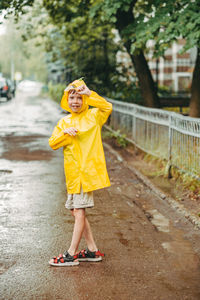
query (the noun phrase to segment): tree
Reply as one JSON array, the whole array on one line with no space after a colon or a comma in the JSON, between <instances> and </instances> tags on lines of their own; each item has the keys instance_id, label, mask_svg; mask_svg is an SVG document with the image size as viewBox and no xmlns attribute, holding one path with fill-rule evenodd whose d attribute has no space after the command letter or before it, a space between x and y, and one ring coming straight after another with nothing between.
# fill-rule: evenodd
<instances>
[{"instance_id":1,"label":"tree","mask_svg":"<svg viewBox=\"0 0 200 300\"><path fill-rule=\"evenodd\" d=\"M19 15L26 13L26 7L28 6L32 6L35 0L19 0L21 1L13 0L1 0L0 3L0 15L4 9L6 11L6 15L12 14L14 13L16 19L18 19Z\"/></svg>"},{"instance_id":2,"label":"tree","mask_svg":"<svg viewBox=\"0 0 200 300\"><path fill-rule=\"evenodd\" d=\"M32 14L27 21L23 35L25 39L39 36L43 37L41 41L44 43L47 54L48 61L57 64L59 61L63 63L63 68L68 69L68 80L82 76L84 76L91 88L100 89L102 93L108 94L109 90L113 87L112 75L116 72L116 52L118 47L113 40L114 36L110 29L112 29L110 25L104 23L99 19L92 21L86 13L82 13L81 4L78 11L77 5L70 4L70 8L73 12L73 19L68 6L65 1L59 1L58 3L50 1L44 1L45 6L48 11L49 16L38 16L38 8L36 11L35 4L32 10ZM42 7L39 8L42 12Z\"/></svg>"},{"instance_id":3,"label":"tree","mask_svg":"<svg viewBox=\"0 0 200 300\"><path fill-rule=\"evenodd\" d=\"M95 33L97 28L107 26L109 35L111 27L115 27L120 33L123 44L130 55L138 77L144 99L147 106L156 107L160 106L159 100L153 79L144 54L147 51L146 44L149 39L155 40L154 57L163 56L166 49L170 46L172 42L182 37L186 39L186 44L182 51L185 51L195 46L199 48L200 34L200 18L198 6L200 0L171 0L167 1L153 0L146 1L142 0L84 0L70 1L59 0L43 0L43 5L47 10L53 21L61 30L64 25L64 35L72 45L71 53L74 53L74 60L79 59L80 55L76 51L79 47L73 46L81 40L81 53L85 55L83 43L86 49L93 48L93 53L97 53L98 44L103 42L101 36L105 36L103 50L106 57L104 67L107 68L109 61L107 53L111 38L112 37L99 30L98 38ZM199 61L198 56L196 62L195 71L193 75L190 116L199 116L200 114L198 101L200 101L199 89L196 78L198 70ZM91 36L93 43L88 43L88 36ZM73 66L75 71L77 65L77 61ZM27 4L31 4L32 0L27 0ZM110 37L109 43L107 43L108 37ZM18 10L23 10L20 6ZM9 3L16 1L7 1ZM69 36L72 37L71 41Z\"/></svg>"},{"instance_id":4,"label":"tree","mask_svg":"<svg viewBox=\"0 0 200 300\"><path fill-rule=\"evenodd\" d=\"M11 63L15 70L16 71L21 72L23 77L27 78L36 79L40 81L46 81L46 67L44 59L44 53L40 47L34 47L34 40L29 40L25 43L23 42L22 37L22 32L16 29L16 26L11 18L5 22L6 30L6 34L2 35L0 41L0 70L5 76L10 77L11 75Z\"/></svg>"},{"instance_id":5,"label":"tree","mask_svg":"<svg viewBox=\"0 0 200 300\"><path fill-rule=\"evenodd\" d=\"M72 61L80 57L79 52L84 52L84 46L87 53L83 58L91 58L87 65L94 66L90 69L83 66L84 73L89 70L90 77L97 78L96 74L98 74L98 79L102 73L104 75L103 86L108 85L111 89L110 78L112 73L116 72L116 66L114 63L113 59L117 50L112 37L111 30L113 27L113 14L109 21L103 17L105 13L107 3L106 2L103 9L96 11L95 15L89 12L94 11L94 7L98 7L99 0L93 1L88 0L80 1L61 1L43 0L43 5L47 10L53 21L60 28L66 28L65 37L68 38L69 36L73 37L72 47L70 49L71 54L76 47L75 45L77 41L81 47L81 51L76 51ZM139 53L133 56L130 52L130 47L131 45L128 40L128 34L126 34L127 27L133 23L134 21L132 10L133 8L131 1L128 1L128 5L125 6L121 3L118 7L118 9L113 12L121 22L115 22L122 36L122 39L127 50L130 55L136 70L142 90L143 97L147 106L153 106L160 107L153 80L145 58L142 52ZM109 5L114 5L116 8L115 1L110 1ZM21 11L21 7L16 7L16 10ZM91 48L93 49L92 53L87 50ZM103 54L96 56L100 51ZM26 3L31 5L31 0ZM102 57L99 62L98 57ZM75 67L71 69L75 72ZM123 1L117 1L118 4ZM124 22L127 19L129 23ZM76 40L78 35L79 41ZM137 1L132 1L134 4ZM127 11L127 7L130 9Z\"/></svg>"},{"instance_id":6,"label":"tree","mask_svg":"<svg viewBox=\"0 0 200 300\"><path fill-rule=\"evenodd\" d=\"M131 51L134 52L139 48L145 48L148 40L153 39L155 43L154 50L154 56L157 57L164 55L164 53L174 41L177 41L180 37L184 38L186 42L184 46L181 50L181 54L193 47L197 47L197 57L194 70L191 90L190 111L190 116L195 117L200 117L200 93L199 82L200 62L199 58L200 40L200 27L199 0L187 1L189 0L173 0L163 1L155 0L145 1L141 0L137 1L136 10L138 12L136 19L137 25L130 38L132 42Z\"/></svg>"},{"instance_id":7,"label":"tree","mask_svg":"<svg viewBox=\"0 0 200 300\"><path fill-rule=\"evenodd\" d=\"M193 72L193 76L191 90L190 111L190 116L193 117L200 117L200 86L199 82L200 76L200 48L198 48L196 61L194 70Z\"/></svg>"},{"instance_id":8,"label":"tree","mask_svg":"<svg viewBox=\"0 0 200 300\"><path fill-rule=\"evenodd\" d=\"M115 25L119 32L122 38L123 43L133 62L140 84L142 93L146 106L155 107L160 107L159 99L157 95L156 90L151 73L144 55L142 51L137 51L139 52L133 55L130 51L131 49L131 44L129 38L129 29L130 25L134 24L133 8L136 2L137 1L116 1L112 0L100 1L76 1L76 3L73 1L64 2L66 1L58 1L44 0L44 4L50 15L56 23L60 23L69 22L73 20L74 23L76 19L83 18L86 22L92 22L93 25L97 22L102 24L108 24ZM98 44L98 40L96 38L96 44ZM96 26L92 26L95 30ZM87 33L90 34L91 30ZM110 44L112 43L110 38Z\"/></svg>"},{"instance_id":9,"label":"tree","mask_svg":"<svg viewBox=\"0 0 200 300\"><path fill-rule=\"evenodd\" d=\"M124 42L124 44L131 57L137 73L142 88L143 96L146 100L146 104L150 102L156 106L157 101L157 97L152 78L143 53L146 49L147 41L153 39L155 43L154 52L154 57L158 57L164 55L165 50L167 50L173 42L178 40L181 37L185 39L186 43L182 50L182 53L195 46L200 48L200 25L199 0L187 1L189 0L171 0L167 1L153 0L148 1L140 0L125 0L106 0L94 5L94 14L101 8L104 12L103 18L110 19L119 31ZM198 52L193 76L190 105L190 116L196 117L200 117L200 93L198 81L199 61L199 49Z\"/></svg>"},{"instance_id":10,"label":"tree","mask_svg":"<svg viewBox=\"0 0 200 300\"><path fill-rule=\"evenodd\" d=\"M131 51L131 46L132 42L130 38L134 31L137 25L135 17L133 13L134 8L138 0L117 0L106 0L104 1L99 1L94 3L91 9L91 15L94 19L98 15L99 11L103 11L102 18L104 20L111 22L119 32L124 45L132 60L139 82L141 88L141 92L143 96L146 106L153 107L160 107L160 104L155 85L147 62L143 52L144 49L138 48L135 52Z\"/></svg>"},{"instance_id":11,"label":"tree","mask_svg":"<svg viewBox=\"0 0 200 300\"><path fill-rule=\"evenodd\" d=\"M101 87L101 92L107 94L113 88L112 76L116 71L116 52L118 47L113 40L114 36L111 30L111 26L104 23L104 25L100 19L93 22L83 10L84 6L80 0L79 5L64 1L58 1L55 3L52 1L44 1L44 6L40 0L35 0L34 5L30 12L28 5L32 6L33 1L24 1L22 6L17 6L15 1L11 1L7 4L0 3L0 9L9 8L9 14L13 10L15 4L15 9L14 13L20 24L23 24L23 29L21 25L19 30L23 31L22 35L23 39L27 41L35 38L37 45L44 45L49 67L61 63L63 64L63 69L68 70L68 80L82 76L84 76L91 88L98 89ZM20 17L21 13L26 11L26 16ZM46 15L42 14L45 8ZM48 10L49 16L47 15Z\"/></svg>"}]
</instances>

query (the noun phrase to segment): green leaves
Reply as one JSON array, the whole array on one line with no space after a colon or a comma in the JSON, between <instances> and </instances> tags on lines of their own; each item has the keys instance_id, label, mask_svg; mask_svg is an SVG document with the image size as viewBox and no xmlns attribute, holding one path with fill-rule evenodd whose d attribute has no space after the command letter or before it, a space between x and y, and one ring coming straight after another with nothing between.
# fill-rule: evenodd
<instances>
[{"instance_id":1,"label":"green leaves","mask_svg":"<svg viewBox=\"0 0 200 300\"><path fill-rule=\"evenodd\" d=\"M170 0L166 1L154 0L144 1L146 0L81 0L67 0L43 0L43 5L47 10L53 21L56 25L60 27L65 23L72 22L71 30L75 31L78 26L86 26L87 20L92 19L95 23L96 19L100 20L104 23L106 22L115 26L117 22L125 22L118 19L118 13L127 12L133 9L133 18L128 27L123 32L123 37L125 40L130 39L132 43L132 49L133 53L137 48L145 49L147 41L152 38L155 42L155 48L159 49L159 53L163 54L166 48L166 45L170 46L170 44L181 36L186 39L185 51L191 47L200 45L199 31L200 25L199 0L187 1L189 0ZM21 14L27 6L32 6L35 0L23 0L19 1L15 0L0 0L0 10L7 9L8 13L15 12L15 16Z\"/></svg>"},{"instance_id":2,"label":"green leaves","mask_svg":"<svg viewBox=\"0 0 200 300\"><path fill-rule=\"evenodd\" d=\"M118 11L123 12L123 11L126 12L133 6L136 1L130 0L106 0L102 1L93 1L93 4L91 10L91 17L96 17L100 10L102 11L101 18L103 21L107 21L114 24L118 21L117 15L118 13Z\"/></svg>"},{"instance_id":3,"label":"green leaves","mask_svg":"<svg viewBox=\"0 0 200 300\"><path fill-rule=\"evenodd\" d=\"M139 47L145 48L145 44L149 39L153 39L155 43L155 49L157 49L154 55L163 55L165 51L170 45L174 41L181 37L186 39L186 43L182 50L182 53L187 50L191 48L200 44L200 16L198 6L198 0L190 1L181 0L169 1L162 2L154 0L155 1L151 1L151 6L149 5L145 6L143 1L138 1L137 6L135 12L137 15L136 19L137 25L135 29L135 33L136 39L133 41L132 50L133 51Z\"/></svg>"},{"instance_id":4,"label":"green leaves","mask_svg":"<svg viewBox=\"0 0 200 300\"><path fill-rule=\"evenodd\" d=\"M0 15L4 9L5 10L7 15L15 13L14 14L16 19L18 18L20 14L24 14L27 6L32 6L34 2L34 0L19 0L21 1L13 0L1 0L0 3Z\"/></svg>"}]
</instances>

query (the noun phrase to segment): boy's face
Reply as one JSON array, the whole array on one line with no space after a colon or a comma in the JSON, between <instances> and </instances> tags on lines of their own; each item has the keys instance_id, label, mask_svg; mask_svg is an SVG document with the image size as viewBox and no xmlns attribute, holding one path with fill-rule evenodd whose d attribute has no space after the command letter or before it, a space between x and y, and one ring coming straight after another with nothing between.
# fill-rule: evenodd
<instances>
[{"instance_id":1,"label":"boy's face","mask_svg":"<svg viewBox=\"0 0 200 300\"><path fill-rule=\"evenodd\" d=\"M83 102L82 98L83 97L79 94L74 90L73 90L69 92L68 99L68 104L70 108L73 112L79 112L81 110Z\"/></svg>"}]
</instances>

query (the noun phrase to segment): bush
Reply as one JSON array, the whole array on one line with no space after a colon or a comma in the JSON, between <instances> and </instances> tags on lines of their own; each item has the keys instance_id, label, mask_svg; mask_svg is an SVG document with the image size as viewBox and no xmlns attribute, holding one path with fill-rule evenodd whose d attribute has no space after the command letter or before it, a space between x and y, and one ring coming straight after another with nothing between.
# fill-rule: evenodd
<instances>
[{"instance_id":1,"label":"bush","mask_svg":"<svg viewBox=\"0 0 200 300\"><path fill-rule=\"evenodd\" d=\"M115 131L113 130L114 131L105 130L107 131L103 131L103 137L104 139L109 138L107 139L114 138L116 140L117 144L120 148L124 148L128 145L128 141L126 139L126 135L121 133L120 130Z\"/></svg>"},{"instance_id":2,"label":"bush","mask_svg":"<svg viewBox=\"0 0 200 300\"><path fill-rule=\"evenodd\" d=\"M61 99L63 95L64 90L66 87L66 85L62 84L52 84L52 83L51 81L48 85L49 93L50 98L59 103L60 103Z\"/></svg>"},{"instance_id":3,"label":"bush","mask_svg":"<svg viewBox=\"0 0 200 300\"><path fill-rule=\"evenodd\" d=\"M119 74L116 74L116 75L112 77L112 83L113 87L109 89L105 95L108 97L113 99L131 103L139 104L140 105L144 105L144 101L142 97L140 88L137 86L135 82L132 82L127 80L123 81L119 80Z\"/></svg>"}]
</instances>

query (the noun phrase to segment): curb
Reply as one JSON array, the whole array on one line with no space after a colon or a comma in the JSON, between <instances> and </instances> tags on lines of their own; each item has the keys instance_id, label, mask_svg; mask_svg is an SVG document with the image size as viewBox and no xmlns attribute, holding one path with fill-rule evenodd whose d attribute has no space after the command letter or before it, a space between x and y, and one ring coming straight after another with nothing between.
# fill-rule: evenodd
<instances>
[{"instance_id":1,"label":"curb","mask_svg":"<svg viewBox=\"0 0 200 300\"><path fill-rule=\"evenodd\" d=\"M130 167L124 160L122 156L108 144L104 142L103 143L104 147L117 158L118 161L121 162L135 174L138 178L139 179L158 196L161 200L165 200L168 202L170 206L187 219L197 228L200 229L200 220L192 213L188 210L181 204L171 197L167 195L161 190L152 183L152 182L133 166Z\"/></svg>"}]
</instances>

